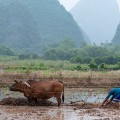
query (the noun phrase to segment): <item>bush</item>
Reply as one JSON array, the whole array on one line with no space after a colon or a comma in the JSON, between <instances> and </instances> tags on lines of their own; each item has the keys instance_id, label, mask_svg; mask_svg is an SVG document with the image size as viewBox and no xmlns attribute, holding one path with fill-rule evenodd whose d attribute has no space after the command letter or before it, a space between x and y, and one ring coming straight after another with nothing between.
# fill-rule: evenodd
<instances>
[{"instance_id":1,"label":"bush","mask_svg":"<svg viewBox=\"0 0 120 120\"><path fill-rule=\"evenodd\" d=\"M101 69L105 69L105 63L102 63L100 66Z\"/></svg>"},{"instance_id":2,"label":"bush","mask_svg":"<svg viewBox=\"0 0 120 120\"><path fill-rule=\"evenodd\" d=\"M97 64L96 64L94 59L91 60L89 65L90 69L95 70L98 68Z\"/></svg>"},{"instance_id":3,"label":"bush","mask_svg":"<svg viewBox=\"0 0 120 120\"><path fill-rule=\"evenodd\" d=\"M19 57L19 60L32 59L38 59L38 57L39 59L38 54L34 53L30 53L28 54L21 54L17 57Z\"/></svg>"}]
</instances>

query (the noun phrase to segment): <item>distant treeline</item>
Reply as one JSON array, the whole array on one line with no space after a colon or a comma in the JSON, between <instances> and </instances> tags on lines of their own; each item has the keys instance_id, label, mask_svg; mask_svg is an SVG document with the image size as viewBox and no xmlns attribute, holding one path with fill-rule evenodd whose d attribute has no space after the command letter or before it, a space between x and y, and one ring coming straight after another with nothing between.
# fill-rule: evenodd
<instances>
[{"instance_id":1,"label":"distant treeline","mask_svg":"<svg viewBox=\"0 0 120 120\"><path fill-rule=\"evenodd\" d=\"M120 46L113 46L109 43L107 43L99 45L93 44L95 45L89 45L85 43L84 43L78 48L71 40L67 39L66 39L61 42L54 44L51 45L44 50L43 54L40 55L36 53L17 53L10 49L11 48L3 47L1 45L0 50L0 55L19 56L17 57L21 60L26 59L39 59L41 58L47 60L65 60L69 61L73 63L88 64L90 64L91 61L94 61L96 65L105 64L115 64L119 62L120 62Z\"/></svg>"},{"instance_id":2,"label":"distant treeline","mask_svg":"<svg viewBox=\"0 0 120 120\"><path fill-rule=\"evenodd\" d=\"M14 51L13 50L9 48L4 46L0 46L0 55L2 55L15 56L16 55Z\"/></svg>"},{"instance_id":3,"label":"distant treeline","mask_svg":"<svg viewBox=\"0 0 120 120\"><path fill-rule=\"evenodd\" d=\"M50 46L48 49L46 49L43 55L44 60L45 59L56 60L67 60L73 62L73 63L88 64L90 63L90 61L94 60L96 64L103 64L101 63L110 64L114 64L118 62L120 62L120 48L119 44L118 46L112 46L112 44L108 43L103 43L100 45L95 45L97 44L91 45L87 45L89 44L84 43L78 48L76 48L76 47L72 41L68 40L65 40L61 42Z\"/></svg>"}]
</instances>

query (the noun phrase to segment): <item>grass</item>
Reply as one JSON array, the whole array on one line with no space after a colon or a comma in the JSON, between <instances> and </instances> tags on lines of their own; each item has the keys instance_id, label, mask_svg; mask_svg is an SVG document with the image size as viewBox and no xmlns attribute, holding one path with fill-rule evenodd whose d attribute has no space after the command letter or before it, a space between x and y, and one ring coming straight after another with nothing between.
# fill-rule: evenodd
<instances>
[{"instance_id":1,"label":"grass","mask_svg":"<svg viewBox=\"0 0 120 120\"><path fill-rule=\"evenodd\" d=\"M13 57L4 56L0 56L0 68L3 70L11 72L17 71L18 72L25 72L26 70L33 71L47 70L48 71L58 71L62 70L63 72L63 70L67 71L65 70L72 71L88 71L90 70L90 66L88 64L84 64L72 63L68 61L61 61L57 60L55 61L49 60L35 59L19 60L18 57L13 56ZM100 68L100 64L98 67L98 71L105 71L118 70L120 69L120 65L118 64L114 64L116 65L104 65L104 68Z\"/></svg>"},{"instance_id":2,"label":"grass","mask_svg":"<svg viewBox=\"0 0 120 120\"><path fill-rule=\"evenodd\" d=\"M0 65L4 70L9 71L20 71L18 70L22 71L23 69L23 73L26 69L27 70L37 71L42 70L54 71L58 70L56 71L63 70L71 70L79 64L73 64L67 61L57 61L45 60L47 61L43 60L12 60L6 61L2 60L4 61L0 61Z\"/></svg>"},{"instance_id":3,"label":"grass","mask_svg":"<svg viewBox=\"0 0 120 120\"><path fill-rule=\"evenodd\" d=\"M16 79L22 80L33 79L64 79L64 80L69 82L72 81L76 82L76 84L82 82L82 83L86 81L86 84L94 83L97 84L101 84L101 85L105 83L115 84L119 84L120 78L120 70L115 71L111 70L97 71L92 71L90 70L88 65L86 64L77 64L71 63L68 61L55 61L38 59L36 60L18 60L18 58L16 57L7 57L3 56L1 57L0 58L0 81L5 83L6 82L10 82ZM110 69L112 65L109 65ZM72 82L71 83L72 85Z\"/></svg>"}]
</instances>

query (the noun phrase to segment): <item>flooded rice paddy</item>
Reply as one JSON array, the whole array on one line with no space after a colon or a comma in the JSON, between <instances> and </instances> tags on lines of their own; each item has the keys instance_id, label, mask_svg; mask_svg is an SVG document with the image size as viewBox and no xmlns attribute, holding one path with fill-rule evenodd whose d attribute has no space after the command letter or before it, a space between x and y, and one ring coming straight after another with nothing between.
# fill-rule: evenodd
<instances>
[{"instance_id":1,"label":"flooded rice paddy","mask_svg":"<svg viewBox=\"0 0 120 120\"><path fill-rule=\"evenodd\" d=\"M120 110L118 109L104 109L99 108L100 104L103 100L105 97L107 93L107 89L101 89L93 88L95 89L87 88L69 88L65 89L65 104L60 107L57 107L56 104L54 104L46 106L39 106L41 105L35 106L29 106L28 104L24 105L0 105L0 120L120 120L120 113L119 115ZM3 98L15 97L14 98L22 97L24 96L20 93L11 92L6 88L1 88L0 91L0 97L1 101ZM80 102L83 101L86 103L96 104L98 106L89 109L85 109L85 107L81 108L79 107L79 103L76 107L73 103L73 107L72 105L71 107L71 103L77 102L76 101ZM56 99L55 98L51 98L53 99L48 100L54 103L56 103Z\"/></svg>"},{"instance_id":2,"label":"flooded rice paddy","mask_svg":"<svg viewBox=\"0 0 120 120\"><path fill-rule=\"evenodd\" d=\"M69 88L65 89L65 103L69 103L79 101L83 101L87 102L94 103L102 102L105 97L107 93L107 90L106 89L98 88L100 89L94 88ZM6 88L1 88L0 91L0 100L4 98L11 97L16 97L14 98L20 97L24 97L23 94L22 94L18 92L12 92L8 90L10 89ZM48 100L51 100L49 101L56 102L56 99L54 98L52 98Z\"/></svg>"}]
</instances>

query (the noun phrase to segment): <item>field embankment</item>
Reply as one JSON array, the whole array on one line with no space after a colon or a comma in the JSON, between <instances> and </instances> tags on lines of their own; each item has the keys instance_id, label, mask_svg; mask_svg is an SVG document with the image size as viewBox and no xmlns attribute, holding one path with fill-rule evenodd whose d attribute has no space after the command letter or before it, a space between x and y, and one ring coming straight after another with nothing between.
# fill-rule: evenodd
<instances>
[{"instance_id":1,"label":"field embankment","mask_svg":"<svg viewBox=\"0 0 120 120\"><path fill-rule=\"evenodd\" d=\"M84 72L80 71L64 71L59 70L61 71L35 71L33 72L27 71L23 73L17 72L11 72L1 71L0 74L0 84L3 85L8 85L12 83L13 83L14 80L21 80L26 81L30 79L35 80L43 81L44 80L53 80L57 79L63 81L66 87L70 87L68 88L75 87L110 87L119 87L120 85L120 71L114 71L102 72L88 71Z\"/></svg>"},{"instance_id":2,"label":"field embankment","mask_svg":"<svg viewBox=\"0 0 120 120\"><path fill-rule=\"evenodd\" d=\"M65 85L65 87L70 87L68 88L75 87L110 87L116 87L120 86L120 70L113 71L113 70L99 70L94 71L90 70L89 65L85 64L79 64L71 63L68 61L59 61L41 60L40 59L34 60L18 60L18 58L14 57L1 57L0 60L0 85L10 85L15 80L21 80L26 81L30 79L35 80L50 80L57 79L63 81ZM110 64L109 67L111 66Z\"/></svg>"}]
</instances>

